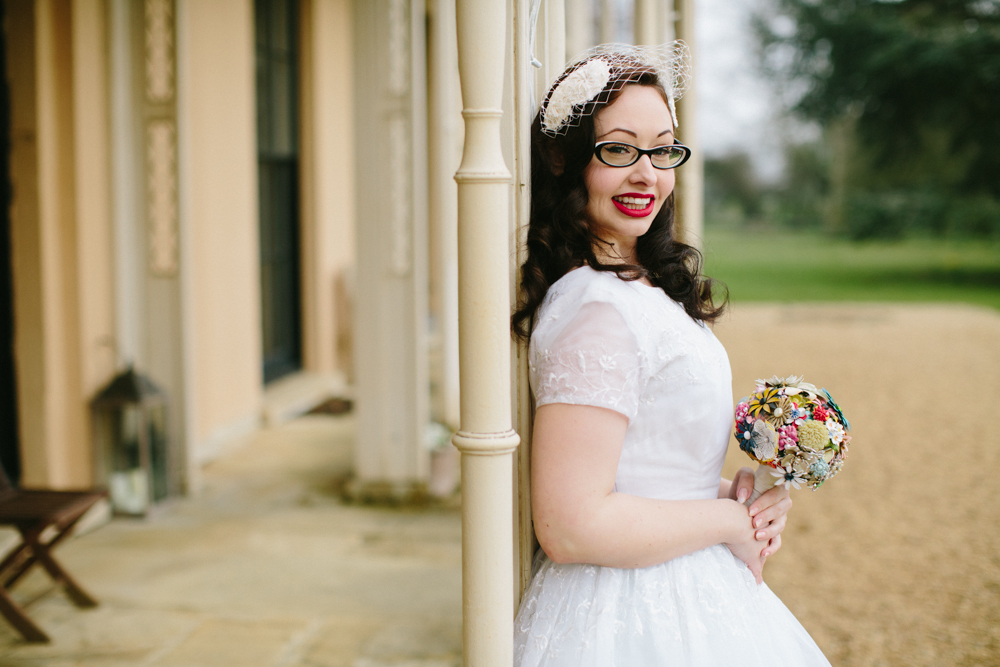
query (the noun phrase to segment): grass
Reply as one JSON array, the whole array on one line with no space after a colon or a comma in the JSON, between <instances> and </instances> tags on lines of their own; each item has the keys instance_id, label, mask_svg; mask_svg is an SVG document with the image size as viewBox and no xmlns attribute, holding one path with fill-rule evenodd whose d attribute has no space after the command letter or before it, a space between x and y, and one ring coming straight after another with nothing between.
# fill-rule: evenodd
<instances>
[{"instance_id":1,"label":"grass","mask_svg":"<svg viewBox=\"0 0 1000 667\"><path fill-rule=\"evenodd\" d=\"M709 228L704 236L705 273L727 284L732 302L871 301L941 302L961 302L988 306L1000 310L1000 243L994 241L917 239L857 243L820 234L769 230L722 230Z\"/></svg>"}]
</instances>

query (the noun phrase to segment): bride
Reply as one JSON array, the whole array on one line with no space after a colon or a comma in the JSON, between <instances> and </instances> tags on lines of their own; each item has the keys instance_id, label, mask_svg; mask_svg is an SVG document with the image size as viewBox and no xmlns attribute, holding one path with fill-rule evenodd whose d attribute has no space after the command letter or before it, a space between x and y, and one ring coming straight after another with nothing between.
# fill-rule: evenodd
<instances>
[{"instance_id":1,"label":"bride","mask_svg":"<svg viewBox=\"0 0 1000 667\"><path fill-rule=\"evenodd\" d=\"M614 45L596 48L572 63L550 90L532 127L532 209L518 308L513 317L514 334L529 339L530 378L536 405L531 464L532 515L540 547L515 623L515 665L522 667L629 667L673 665L829 665L809 635L761 579L764 560L778 549L791 501L782 487L766 492L749 509L742 504L752 490L752 475L742 470L733 483L720 477L734 415L727 353L708 327L723 311L712 302L712 281L699 274L700 254L673 238L675 171L691 154L676 138L674 104L683 84L683 45L655 48Z\"/></svg>"}]
</instances>

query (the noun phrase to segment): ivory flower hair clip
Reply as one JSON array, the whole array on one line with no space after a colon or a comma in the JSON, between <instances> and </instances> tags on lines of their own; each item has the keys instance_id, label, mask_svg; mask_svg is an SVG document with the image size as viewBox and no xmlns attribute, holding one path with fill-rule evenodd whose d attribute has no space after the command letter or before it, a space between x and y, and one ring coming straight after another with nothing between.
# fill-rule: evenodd
<instances>
[{"instance_id":1,"label":"ivory flower hair clip","mask_svg":"<svg viewBox=\"0 0 1000 667\"><path fill-rule=\"evenodd\" d=\"M588 50L573 59L564 72L550 88L541 109L542 132L553 137L565 133L568 128L577 126L582 118L593 113L600 102L606 101L611 94L644 73L654 72L667 95L669 109L676 128L677 122L675 103L687 88L690 80L690 50L681 40L668 44L655 46L616 44L603 44Z\"/></svg>"},{"instance_id":2,"label":"ivory flower hair clip","mask_svg":"<svg viewBox=\"0 0 1000 667\"><path fill-rule=\"evenodd\" d=\"M573 107L584 104L597 96L604 88L611 76L611 69L609 64L601 58L593 58L569 73L553 90L544 111L543 127L548 133L557 134L567 123L573 111Z\"/></svg>"}]
</instances>

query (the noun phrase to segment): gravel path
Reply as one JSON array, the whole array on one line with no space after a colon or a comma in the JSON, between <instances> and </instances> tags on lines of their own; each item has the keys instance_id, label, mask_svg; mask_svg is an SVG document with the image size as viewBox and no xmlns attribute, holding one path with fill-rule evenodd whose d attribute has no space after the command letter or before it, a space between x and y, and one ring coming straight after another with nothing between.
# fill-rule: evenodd
<instances>
[{"instance_id":1,"label":"gravel path","mask_svg":"<svg viewBox=\"0 0 1000 667\"><path fill-rule=\"evenodd\" d=\"M796 615L836 666L1000 665L1000 435L994 425L1000 415L1000 313L968 306L822 305L737 305L715 329L732 359L736 399L752 391L755 378L796 374L831 391L853 424L851 453L841 474L817 492L796 490L783 548L765 566L765 579ZM725 470L729 475L750 460L732 444Z\"/></svg>"}]
</instances>

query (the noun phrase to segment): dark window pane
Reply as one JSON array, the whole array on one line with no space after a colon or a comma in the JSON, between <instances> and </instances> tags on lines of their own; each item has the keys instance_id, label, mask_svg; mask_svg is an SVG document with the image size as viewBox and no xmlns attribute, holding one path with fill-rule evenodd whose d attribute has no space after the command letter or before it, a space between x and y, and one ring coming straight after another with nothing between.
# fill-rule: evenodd
<instances>
[{"instance_id":1,"label":"dark window pane","mask_svg":"<svg viewBox=\"0 0 1000 667\"><path fill-rule=\"evenodd\" d=\"M296 29L295 0L256 0L258 161L259 177L261 304L264 378L269 381L301 367L298 240L298 179Z\"/></svg>"}]
</instances>

